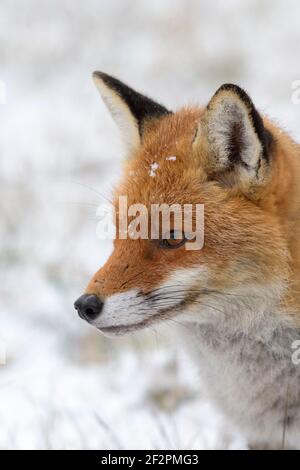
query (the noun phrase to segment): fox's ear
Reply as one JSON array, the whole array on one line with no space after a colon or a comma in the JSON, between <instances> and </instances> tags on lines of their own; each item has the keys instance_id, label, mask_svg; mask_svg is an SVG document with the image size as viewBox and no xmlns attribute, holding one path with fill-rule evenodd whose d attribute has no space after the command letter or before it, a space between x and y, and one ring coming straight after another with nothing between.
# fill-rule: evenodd
<instances>
[{"instance_id":1,"label":"fox's ear","mask_svg":"<svg viewBox=\"0 0 300 470\"><path fill-rule=\"evenodd\" d=\"M272 135L264 126L263 121L246 92L236 85L224 84L219 88L210 101L202 117L193 146L204 155L207 172L211 176L231 184L238 183L244 191L249 191L253 187L260 186L267 181L270 174Z\"/></svg>"},{"instance_id":2,"label":"fox's ear","mask_svg":"<svg viewBox=\"0 0 300 470\"><path fill-rule=\"evenodd\" d=\"M129 152L137 149L140 144L143 134L145 123L150 119L159 117L163 115L169 114L169 111L164 107L132 89L117 79L102 72L93 72L93 78L97 88L102 96L103 100L120 129Z\"/></svg>"}]
</instances>

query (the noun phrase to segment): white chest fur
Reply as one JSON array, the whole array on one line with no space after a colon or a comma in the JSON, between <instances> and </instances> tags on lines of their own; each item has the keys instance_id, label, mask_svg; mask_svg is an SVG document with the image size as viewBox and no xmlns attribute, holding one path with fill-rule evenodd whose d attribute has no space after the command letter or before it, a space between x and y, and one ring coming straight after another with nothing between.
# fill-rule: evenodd
<instances>
[{"instance_id":1,"label":"white chest fur","mask_svg":"<svg viewBox=\"0 0 300 470\"><path fill-rule=\"evenodd\" d=\"M280 448L284 439L285 447L300 448L300 365L293 364L292 357L293 352L292 343L299 338L299 331L291 326L279 321L279 314L269 313L264 313L257 322L247 328L247 332L232 328L232 322L225 319L220 323L211 324L187 322L185 326L179 327L181 337L196 362L209 398L213 400L223 412L247 438L250 446L261 448L267 447Z\"/></svg>"}]
</instances>

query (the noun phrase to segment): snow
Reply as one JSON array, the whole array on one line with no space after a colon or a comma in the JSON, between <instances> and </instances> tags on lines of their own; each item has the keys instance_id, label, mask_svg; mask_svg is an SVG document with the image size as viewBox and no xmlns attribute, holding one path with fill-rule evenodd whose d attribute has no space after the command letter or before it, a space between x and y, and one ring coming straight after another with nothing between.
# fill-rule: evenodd
<instances>
[{"instance_id":1,"label":"snow","mask_svg":"<svg viewBox=\"0 0 300 470\"><path fill-rule=\"evenodd\" d=\"M176 158L178 157L174 156L168 156L170 157L166 157L166 161L176 161Z\"/></svg>"},{"instance_id":2,"label":"snow","mask_svg":"<svg viewBox=\"0 0 300 470\"><path fill-rule=\"evenodd\" d=\"M0 380L0 448L75 448L245 448L243 438L232 431L203 395L201 382L191 363L174 344L171 325L167 325L167 331L155 330L113 341L103 337L78 318L72 304L83 291L92 274L104 263L112 248L112 242L96 238L97 207L108 199L120 174L123 151L118 132L90 79L92 71L98 69L113 74L172 109L194 102L206 103L223 82L236 82L248 90L257 106L275 119L300 140L298 94L292 84L299 80L300 4L296 1L231 0L227 2L125 0L72 2L68 0L3 0L0 4L0 47L1 59L0 82L0 236L1 240L0 327Z\"/></svg>"},{"instance_id":3,"label":"snow","mask_svg":"<svg viewBox=\"0 0 300 470\"><path fill-rule=\"evenodd\" d=\"M155 162L151 164L150 165L149 175L152 177L155 177L156 176L156 172L159 167L159 164Z\"/></svg>"}]
</instances>

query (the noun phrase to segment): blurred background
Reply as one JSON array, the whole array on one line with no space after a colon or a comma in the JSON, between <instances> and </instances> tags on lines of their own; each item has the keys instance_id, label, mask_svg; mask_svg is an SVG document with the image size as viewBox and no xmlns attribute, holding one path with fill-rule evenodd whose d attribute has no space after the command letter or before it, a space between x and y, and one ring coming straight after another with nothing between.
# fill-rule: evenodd
<instances>
[{"instance_id":1,"label":"blurred background","mask_svg":"<svg viewBox=\"0 0 300 470\"><path fill-rule=\"evenodd\" d=\"M109 194L120 172L122 149L118 131L92 83L91 72L97 69L112 74L173 109L194 102L205 104L223 82L234 82L247 89L257 106L300 140L300 106L292 103L292 83L300 78L300 30L299 26L300 4L297 0L230 0L226 1L178 0L86 0L82 2L67 0L2 0L0 4L0 175L0 350L7 352L0 363L0 448L70 449L201 448L244 448L243 439L230 429L202 394L201 383L189 361L179 351L172 331L152 331L116 340L107 340L78 318L73 308L73 302L82 292L91 275L103 264L111 249L111 243L96 239L96 208Z\"/></svg>"}]
</instances>

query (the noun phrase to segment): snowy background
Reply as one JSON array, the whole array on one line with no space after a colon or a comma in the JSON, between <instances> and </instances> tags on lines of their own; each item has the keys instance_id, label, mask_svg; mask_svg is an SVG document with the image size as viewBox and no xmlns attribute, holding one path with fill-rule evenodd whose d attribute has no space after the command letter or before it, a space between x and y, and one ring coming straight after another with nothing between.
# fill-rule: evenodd
<instances>
[{"instance_id":1,"label":"snowy background","mask_svg":"<svg viewBox=\"0 0 300 470\"><path fill-rule=\"evenodd\" d=\"M2 0L0 4L0 264L0 355L6 348L6 365L0 365L0 448L93 448L97 449L110 448L245 448L243 439L230 430L202 395L201 384L191 364L177 349L170 330L164 333L159 330L118 340L105 339L77 317L72 303L82 292L91 275L102 265L111 250L110 242L100 242L96 236L96 207L109 192L119 173L122 153L118 132L91 81L91 72L96 69L113 74L173 109L195 101L205 104L216 89L226 81L236 82L247 89L258 106L300 139L300 105L291 104L292 82L300 78L300 1L235 0L221 1L179 0L87 0L83 2L67 0Z\"/></svg>"}]
</instances>

